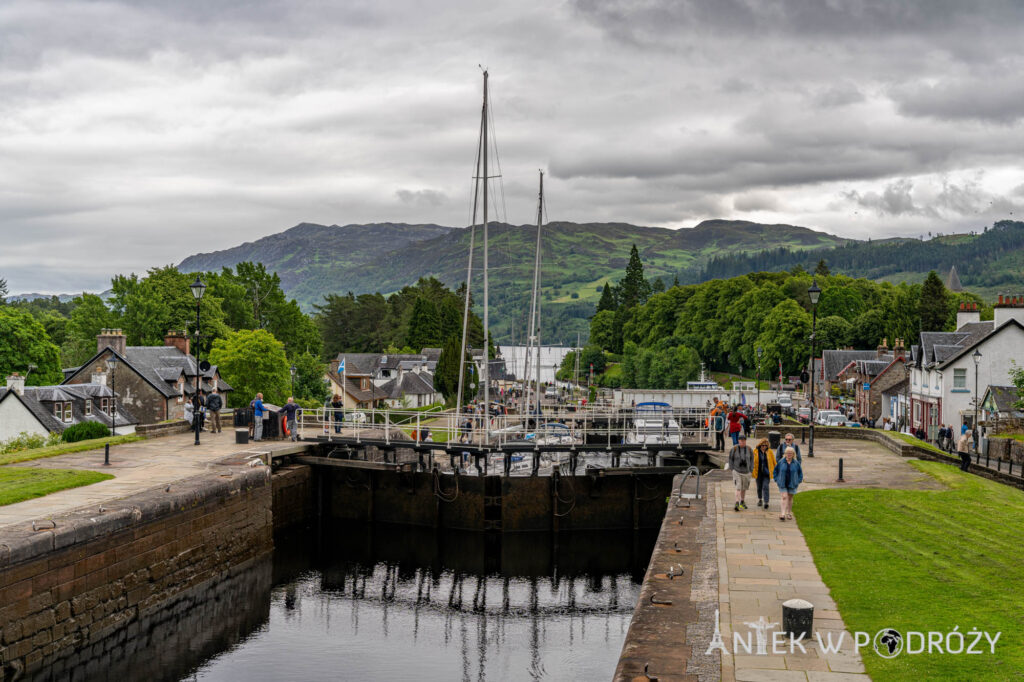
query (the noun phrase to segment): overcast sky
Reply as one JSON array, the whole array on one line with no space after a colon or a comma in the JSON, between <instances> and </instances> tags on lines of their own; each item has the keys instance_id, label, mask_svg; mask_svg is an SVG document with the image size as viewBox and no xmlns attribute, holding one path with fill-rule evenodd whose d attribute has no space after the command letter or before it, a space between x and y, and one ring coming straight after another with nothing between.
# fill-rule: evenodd
<instances>
[{"instance_id":1,"label":"overcast sky","mask_svg":"<svg viewBox=\"0 0 1024 682\"><path fill-rule=\"evenodd\" d=\"M305 221L332 224L392 221L467 225L483 66L488 66L508 221L534 221L537 169L545 168L549 219L685 227L715 217L793 223L857 238L971 230L1020 212L1024 199L1024 5L1020 0L770 0L605 0L488 2L293 0L135 0L121 3L6 0L0 6L0 271L12 292L103 290L112 275L179 261L191 253L232 247Z\"/></svg>"}]
</instances>

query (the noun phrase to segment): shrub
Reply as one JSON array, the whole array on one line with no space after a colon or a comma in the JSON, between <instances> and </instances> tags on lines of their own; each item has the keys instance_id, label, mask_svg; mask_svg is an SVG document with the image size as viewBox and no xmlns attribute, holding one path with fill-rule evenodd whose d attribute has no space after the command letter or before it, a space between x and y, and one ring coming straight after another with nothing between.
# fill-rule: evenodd
<instances>
[{"instance_id":1,"label":"shrub","mask_svg":"<svg viewBox=\"0 0 1024 682\"><path fill-rule=\"evenodd\" d=\"M63 431L62 438L67 443L104 437L110 435L110 429L100 422L86 421L69 427Z\"/></svg>"},{"instance_id":2,"label":"shrub","mask_svg":"<svg viewBox=\"0 0 1024 682\"><path fill-rule=\"evenodd\" d=\"M6 441L0 442L0 454L7 454L17 452L24 450L39 448L50 444L55 435L59 441L59 435L50 433L47 437L41 434L32 434L25 432L21 432L20 434Z\"/></svg>"}]
</instances>

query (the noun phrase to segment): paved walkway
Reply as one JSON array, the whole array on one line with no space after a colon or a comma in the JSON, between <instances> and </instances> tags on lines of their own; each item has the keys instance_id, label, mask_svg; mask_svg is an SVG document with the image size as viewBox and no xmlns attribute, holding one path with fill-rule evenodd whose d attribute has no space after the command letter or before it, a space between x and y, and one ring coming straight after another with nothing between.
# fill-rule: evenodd
<instances>
[{"instance_id":1,"label":"paved walkway","mask_svg":"<svg viewBox=\"0 0 1024 682\"><path fill-rule=\"evenodd\" d=\"M747 494L748 511L735 512L732 480L717 484L717 534L720 622L722 637L730 654L722 656L722 682L787 682L791 681L830 682L868 680L860 657L853 652L852 639L818 571L798 525L792 521L779 521L779 495L773 484L769 511L756 508L757 495L752 485ZM803 456L805 479L800 491L842 486L927 489L940 489L940 485L898 456L868 441L818 440L814 459ZM830 631L835 639L844 630L847 636L840 653L821 652L813 636L804 653L772 655L770 632L781 628L782 602L794 598L804 598L815 606L814 632L826 637ZM747 655L743 648L738 655L733 649L733 631L745 636L752 631L747 624L758 622L762 616L776 626L768 631L768 655ZM844 483L836 483L839 456L844 458Z\"/></svg>"},{"instance_id":2,"label":"paved walkway","mask_svg":"<svg viewBox=\"0 0 1024 682\"><path fill-rule=\"evenodd\" d=\"M276 452L305 445L288 441L264 441L242 445L235 443L234 429L217 434L202 433L200 446L194 446L194 433L179 434L113 446L110 455L111 465L103 466L104 454L102 449L69 454L6 465L14 467L54 468L90 470L113 474L115 478L90 485L61 491L42 497L0 507L0 539L6 526L28 523L79 508L106 504L156 486L164 485L217 468L217 462L230 458L233 462L258 453Z\"/></svg>"}]
</instances>

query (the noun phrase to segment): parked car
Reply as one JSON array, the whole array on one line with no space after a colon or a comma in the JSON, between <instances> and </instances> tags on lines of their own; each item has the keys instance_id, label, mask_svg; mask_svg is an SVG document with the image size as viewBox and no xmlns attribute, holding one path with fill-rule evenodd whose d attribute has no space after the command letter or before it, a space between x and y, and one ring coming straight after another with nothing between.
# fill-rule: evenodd
<instances>
[{"instance_id":1,"label":"parked car","mask_svg":"<svg viewBox=\"0 0 1024 682\"><path fill-rule=\"evenodd\" d=\"M778 396L777 402L783 409L787 411L792 409L793 406L792 397L786 394L782 394Z\"/></svg>"},{"instance_id":2,"label":"parked car","mask_svg":"<svg viewBox=\"0 0 1024 682\"><path fill-rule=\"evenodd\" d=\"M801 423L805 424L809 423L810 419L810 407L802 407L797 410L797 418Z\"/></svg>"},{"instance_id":3,"label":"parked car","mask_svg":"<svg viewBox=\"0 0 1024 682\"><path fill-rule=\"evenodd\" d=\"M817 424L826 425L830 416L843 416L842 413L837 410L817 410L815 413L815 423Z\"/></svg>"}]
</instances>

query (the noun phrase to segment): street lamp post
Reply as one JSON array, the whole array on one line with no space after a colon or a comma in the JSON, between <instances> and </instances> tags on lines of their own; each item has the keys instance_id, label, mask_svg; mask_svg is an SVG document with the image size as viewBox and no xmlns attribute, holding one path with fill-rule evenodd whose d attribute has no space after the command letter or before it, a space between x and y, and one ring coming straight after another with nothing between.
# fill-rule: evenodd
<instances>
[{"instance_id":1,"label":"street lamp post","mask_svg":"<svg viewBox=\"0 0 1024 682\"><path fill-rule=\"evenodd\" d=\"M763 353L763 348L759 346L755 350L757 358L756 372L757 394L757 402L756 411L759 415L761 410L760 399L760 385L759 376L761 360Z\"/></svg>"},{"instance_id":2,"label":"street lamp post","mask_svg":"<svg viewBox=\"0 0 1024 682\"><path fill-rule=\"evenodd\" d=\"M108 357L106 363L110 374L111 380L112 401L110 414L111 420L111 435L116 437L116 415L117 417L116 402L117 397L116 390L116 375L115 370L119 360L112 350Z\"/></svg>"},{"instance_id":3,"label":"street lamp post","mask_svg":"<svg viewBox=\"0 0 1024 682\"><path fill-rule=\"evenodd\" d=\"M291 387L291 394L294 398L295 391L294 390L294 386L297 369L296 365L292 364L290 367Z\"/></svg>"},{"instance_id":4,"label":"street lamp post","mask_svg":"<svg viewBox=\"0 0 1024 682\"><path fill-rule=\"evenodd\" d=\"M196 322L194 355L196 367L196 375L195 392L193 400L193 423L195 434L195 439L194 443L196 446L200 445L200 390L201 372L199 368L198 353L200 334L200 303L206 288L206 285L201 280L197 274L196 280L189 286L196 303Z\"/></svg>"},{"instance_id":5,"label":"street lamp post","mask_svg":"<svg viewBox=\"0 0 1024 682\"><path fill-rule=\"evenodd\" d=\"M972 355L975 365L975 380L974 403L975 408L973 436L974 436L975 451L977 452L980 441L979 408L980 401L979 390L979 375L980 363L983 356L977 348Z\"/></svg>"},{"instance_id":6,"label":"street lamp post","mask_svg":"<svg viewBox=\"0 0 1024 682\"><path fill-rule=\"evenodd\" d=\"M816 372L814 367L816 335L816 308L821 294L821 290L816 283L816 279L812 279L812 286L808 289L808 293L812 307L811 361L812 372L811 375L811 396L808 444L808 457L814 457L814 448L815 392L815 378Z\"/></svg>"}]
</instances>

